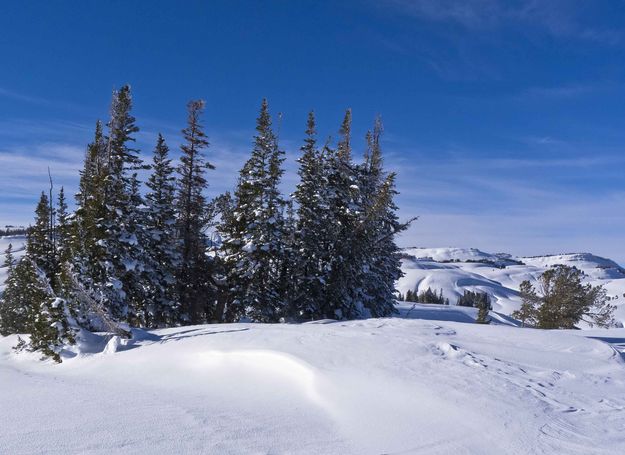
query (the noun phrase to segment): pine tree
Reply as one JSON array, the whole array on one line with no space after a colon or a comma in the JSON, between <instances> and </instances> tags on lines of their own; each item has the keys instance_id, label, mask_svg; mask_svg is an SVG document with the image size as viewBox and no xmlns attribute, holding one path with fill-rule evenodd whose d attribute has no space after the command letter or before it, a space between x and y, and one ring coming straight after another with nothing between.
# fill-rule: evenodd
<instances>
[{"instance_id":1,"label":"pine tree","mask_svg":"<svg viewBox=\"0 0 625 455\"><path fill-rule=\"evenodd\" d=\"M71 226L65 194L63 186L61 188L58 195L58 203L56 211L57 222L56 223L56 239L58 260L63 261L71 259L72 255L72 250L71 246L72 240Z\"/></svg>"},{"instance_id":2,"label":"pine tree","mask_svg":"<svg viewBox=\"0 0 625 455\"><path fill-rule=\"evenodd\" d=\"M315 120L314 113L310 112L308 117L305 142L301 149L302 155L298 160L300 181L293 195L297 208L297 218L294 247L297 260L296 269L297 281L295 295L293 299L294 306L292 313L294 317L304 320L323 318L323 304L328 298L326 288L329 278L332 262L330 247L334 242L330 206L330 194L328 186L328 167L326 161L325 149L319 150L317 146Z\"/></svg>"},{"instance_id":3,"label":"pine tree","mask_svg":"<svg viewBox=\"0 0 625 455\"><path fill-rule=\"evenodd\" d=\"M27 254L12 269L7 277L0 307L0 334L4 335L30 333L37 308L51 296L40 287L41 280L35 263Z\"/></svg>"},{"instance_id":4,"label":"pine tree","mask_svg":"<svg viewBox=\"0 0 625 455\"><path fill-rule=\"evenodd\" d=\"M564 265L557 265L541 274L538 280L538 290L528 281L521 282L520 293L522 303L521 308L511 315L522 321L523 325L529 324L545 329L574 328L580 321L584 321L591 326L595 324L601 327L608 327L614 324L613 315L615 307L609 303L609 299L605 290L602 286L594 286L582 283L583 272L576 268Z\"/></svg>"},{"instance_id":5,"label":"pine tree","mask_svg":"<svg viewBox=\"0 0 625 455\"><path fill-rule=\"evenodd\" d=\"M79 287L83 297L75 301L78 323L87 328L102 329L100 318L92 319L90 307L94 306L85 302L93 302L104 309L109 307L109 295L114 291L107 286L107 272L111 266L108 258L106 221L107 211L108 150L108 140L103 133L102 124L99 120L96 124L93 142L88 145L83 169L80 173L79 193L75 194L77 206L71 231L71 245L72 253L71 264L67 261L61 268L66 295L77 292Z\"/></svg>"},{"instance_id":6,"label":"pine tree","mask_svg":"<svg viewBox=\"0 0 625 455\"><path fill-rule=\"evenodd\" d=\"M203 322L212 318L214 298L214 288L211 284L212 279L211 264L206 254L207 241L204 229L207 224L207 205L204 192L208 185L205 173L215 167L204 157L204 151L209 145L200 120L205 104L202 100L188 102L187 108L188 112L187 127L182 131L185 142L181 147L182 152L181 163L178 170L180 177L177 199L178 214L177 225L178 233L181 244L180 248L181 254L179 272L177 276L177 288L182 322L194 324Z\"/></svg>"},{"instance_id":7,"label":"pine tree","mask_svg":"<svg viewBox=\"0 0 625 455\"><path fill-rule=\"evenodd\" d=\"M3 265L7 270L7 274L9 274L13 268L15 263L15 259L13 253L13 247L11 243L9 243L4 253L4 261Z\"/></svg>"},{"instance_id":8,"label":"pine tree","mask_svg":"<svg viewBox=\"0 0 625 455\"><path fill-rule=\"evenodd\" d=\"M75 343L74 332L69 322L71 317L63 299L56 297L45 274L27 253L18 264L12 267L7 278L5 290L0 301L0 335L19 334L29 333L28 343L23 341L17 346L32 351L39 351L46 357L50 357L58 362L62 361L59 354L64 345Z\"/></svg>"},{"instance_id":9,"label":"pine tree","mask_svg":"<svg viewBox=\"0 0 625 455\"><path fill-rule=\"evenodd\" d=\"M176 324L179 320L175 282L176 270L180 262L179 246L175 226L175 183L174 170L169 157L169 149L163 137L159 134L153 157L152 173L147 182L149 191L146 195L147 213L145 230L147 234L146 248L150 253L150 266L149 271L150 295L146 302L145 314L149 315L147 326L157 327Z\"/></svg>"},{"instance_id":10,"label":"pine tree","mask_svg":"<svg viewBox=\"0 0 625 455\"><path fill-rule=\"evenodd\" d=\"M231 296L228 311L228 319L235 320L244 315L258 322L271 322L276 321L285 314L288 303L280 281L288 255L287 232L284 211L286 204L280 194L279 187L280 179L283 173L282 165L284 152L280 150L276 137L272 129L267 101L263 100L257 123L252 154L241 170L235 196L233 213L220 224L220 231L223 235L225 256L231 270L228 278L231 286Z\"/></svg>"},{"instance_id":11,"label":"pine tree","mask_svg":"<svg viewBox=\"0 0 625 455\"><path fill-rule=\"evenodd\" d=\"M219 226L227 220L231 220L234 209L234 201L229 191L214 198L209 205L209 217L212 221L208 228L212 230L209 253L212 259L212 269L213 283L215 287L216 297L216 303L211 322L222 322L226 319L226 309L230 295L228 283L229 264L226 259L221 235L219 231Z\"/></svg>"},{"instance_id":12,"label":"pine tree","mask_svg":"<svg viewBox=\"0 0 625 455\"><path fill-rule=\"evenodd\" d=\"M143 303L147 295L142 277L145 265L145 253L140 242L141 215L139 208L142 202L138 189L137 171L144 168L138 154L138 150L130 146L135 140L132 135L139 131L131 114L132 102L130 87L126 85L113 93L107 150L108 155L105 191L105 214L101 222L104 232L105 257L103 263L105 271L106 300L111 313L116 319L126 321L136 325L145 325L145 318L142 314Z\"/></svg>"},{"instance_id":13,"label":"pine tree","mask_svg":"<svg viewBox=\"0 0 625 455\"><path fill-rule=\"evenodd\" d=\"M359 243L361 233L359 223L362 214L361 197L357 169L351 158L351 110L347 110L340 131L340 138L336 150L326 149L328 156L328 190L330 194L328 228L333 241L329 248L331 259L329 277L326 287L327 297L320 315L324 318L341 319L354 319L368 315L363 301L362 262L360 256L363 244Z\"/></svg>"},{"instance_id":14,"label":"pine tree","mask_svg":"<svg viewBox=\"0 0 625 455\"><path fill-rule=\"evenodd\" d=\"M363 271L361 281L364 288L364 305L372 317L382 317L391 315L395 310L395 282L402 276L399 249L395 243L394 236L408 227L409 223L400 223L396 214L397 207L394 203L394 196L398 193L395 189L395 173L386 175L384 171L380 140L383 129L380 119L377 118L372 132L367 135L368 148L364 163L360 168L359 177L362 209L358 229L359 260L362 261Z\"/></svg>"},{"instance_id":15,"label":"pine tree","mask_svg":"<svg viewBox=\"0 0 625 455\"><path fill-rule=\"evenodd\" d=\"M478 305L478 314L476 319L476 323L483 324L490 324L491 320L489 316L489 312L490 306L487 300L481 299Z\"/></svg>"},{"instance_id":16,"label":"pine tree","mask_svg":"<svg viewBox=\"0 0 625 455\"><path fill-rule=\"evenodd\" d=\"M30 227L27 237L27 252L31 258L44 272L51 279L56 269L56 259L54 249L54 233L51 227L50 220L53 215L50 206L50 202L48 196L42 192L35 211L35 224Z\"/></svg>"},{"instance_id":17,"label":"pine tree","mask_svg":"<svg viewBox=\"0 0 625 455\"><path fill-rule=\"evenodd\" d=\"M72 241L77 253L85 256L85 262L96 266L100 261L96 258L103 258L105 254L102 243L105 239L105 233L103 222L106 212L106 184L108 171L107 164L108 159L107 140L102 131L102 124L99 120L96 125L93 143L88 146L83 169L80 173L79 191L76 195L77 208L75 214L77 231ZM95 278L102 275L94 272L90 274Z\"/></svg>"},{"instance_id":18,"label":"pine tree","mask_svg":"<svg viewBox=\"0 0 625 455\"><path fill-rule=\"evenodd\" d=\"M537 309L540 305L541 301L532 284L527 279L520 284L519 292L522 302L520 308L512 313L512 317L521 321L522 327L528 325L533 326L537 324L537 317L538 319Z\"/></svg>"},{"instance_id":19,"label":"pine tree","mask_svg":"<svg viewBox=\"0 0 625 455\"><path fill-rule=\"evenodd\" d=\"M42 353L44 358L48 357L60 363L61 359L60 353L65 346L75 344L75 333L73 328L68 321L71 317L64 299L54 297L50 295L42 300L34 315L32 323L29 341L25 346L28 351L38 351ZM40 281L41 292L45 292L46 281Z\"/></svg>"}]
</instances>

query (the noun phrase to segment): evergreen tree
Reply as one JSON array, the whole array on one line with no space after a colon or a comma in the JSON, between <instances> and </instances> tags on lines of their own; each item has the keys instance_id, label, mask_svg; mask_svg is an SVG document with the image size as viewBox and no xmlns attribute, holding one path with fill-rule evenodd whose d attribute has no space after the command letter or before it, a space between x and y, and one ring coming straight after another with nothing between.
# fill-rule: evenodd
<instances>
[{"instance_id":1,"label":"evergreen tree","mask_svg":"<svg viewBox=\"0 0 625 455\"><path fill-rule=\"evenodd\" d=\"M105 214L101 222L105 232L104 236L105 256L104 260L106 300L111 313L117 320L124 320L136 325L145 325L145 318L142 314L144 300L148 296L142 276L145 270L145 252L140 244L141 214L139 208L142 202L138 189L137 171L144 168L138 154L138 150L130 145L136 141L132 135L139 131L131 114L132 102L130 87L126 85L113 93L107 150L108 156L105 190Z\"/></svg>"},{"instance_id":2,"label":"evergreen tree","mask_svg":"<svg viewBox=\"0 0 625 455\"><path fill-rule=\"evenodd\" d=\"M397 207L394 203L394 197L397 193L395 189L395 173L386 175L384 171L380 140L383 129L380 119L377 118L372 132L367 135L368 147L364 163L360 168L360 186L362 211L358 226L358 250L363 269L361 280L364 291L363 302L372 317L382 317L391 315L395 310L395 282L402 276L399 249L395 243L394 236L408 227L409 223L400 223L396 214Z\"/></svg>"},{"instance_id":3,"label":"evergreen tree","mask_svg":"<svg viewBox=\"0 0 625 455\"><path fill-rule=\"evenodd\" d=\"M367 310L364 306L364 291L362 279L363 264L361 259L362 245L359 241L362 233L359 226L362 210L358 171L352 160L351 145L351 110L347 110L340 131L340 137L336 150L326 149L328 154L327 163L328 167L329 217L327 221L329 233L333 241L329 248L331 260L329 278L326 287L327 297L321 312L321 318L342 319L353 319L367 316Z\"/></svg>"},{"instance_id":4,"label":"evergreen tree","mask_svg":"<svg viewBox=\"0 0 625 455\"><path fill-rule=\"evenodd\" d=\"M225 251L219 229L220 225L226 223L226 220L231 220L234 209L234 202L231 194L227 192L218 196L211 201L209 205L209 217L212 221L208 228L212 230L212 236L210 243L209 255L212 259L213 282L216 292L216 303L211 322L223 322L226 318L226 309L230 295L228 283L229 265L225 256Z\"/></svg>"},{"instance_id":5,"label":"evergreen tree","mask_svg":"<svg viewBox=\"0 0 625 455\"><path fill-rule=\"evenodd\" d=\"M13 253L13 247L11 243L9 243L4 253L4 261L3 265L7 270L7 274L9 274L12 270L14 266L15 262L14 256Z\"/></svg>"},{"instance_id":6,"label":"evergreen tree","mask_svg":"<svg viewBox=\"0 0 625 455\"><path fill-rule=\"evenodd\" d=\"M33 276L34 271L33 262L29 260L25 261L21 260L10 268L0 302L0 334L5 336L11 334L24 333L28 332L29 310L31 306L30 302L32 298L30 285L34 281Z\"/></svg>"},{"instance_id":7,"label":"evergreen tree","mask_svg":"<svg viewBox=\"0 0 625 455\"><path fill-rule=\"evenodd\" d=\"M40 302L38 308L34 308L35 313L31 323L30 336L29 340L25 347L30 351L38 351L42 353L44 358L48 357L60 363L61 359L60 353L65 346L75 344L75 333L74 328L70 326L69 320L71 320L70 312L67 308L65 300L61 298L56 298L48 294L49 295ZM46 283L44 277L40 277L41 282L37 284L41 286L40 291L43 296L46 291L51 291L51 289L46 289Z\"/></svg>"},{"instance_id":8,"label":"evergreen tree","mask_svg":"<svg viewBox=\"0 0 625 455\"><path fill-rule=\"evenodd\" d=\"M519 309L512 313L512 317L513 317L521 321L522 327L525 327L526 325L533 326L537 325L537 309L541 303L540 297L539 297L531 283L527 279L520 284L519 292L522 302Z\"/></svg>"},{"instance_id":9,"label":"evergreen tree","mask_svg":"<svg viewBox=\"0 0 625 455\"><path fill-rule=\"evenodd\" d=\"M483 324L490 324L491 320L489 316L490 304L486 299L481 299L478 303L477 308L478 306L478 314L476 319L476 323Z\"/></svg>"},{"instance_id":10,"label":"evergreen tree","mask_svg":"<svg viewBox=\"0 0 625 455\"><path fill-rule=\"evenodd\" d=\"M284 152L280 150L276 137L271 127L271 120L268 109L267 101L263 100L257 123L253 150L251 156L241 170L235 196L233 213L220 226L220 230L223 235L225 256L230 267L229 282L231 286L231 297L227 316L234 321L244 315L256 321L263 322L276 321L283 316L288 303L280 281L288 257L287 230L284 216L285 202L279 192L279 182L283 173L282 166Z\"/></svg>"},{"instance_id":11,"label":"evergreen tree","mask_svg":"<svg viewBox=\"0 0 625 455\"><path fill-rule=\"evenodd\" d=\"M42 192L35 211L35 224L29 228L27 239L27 253L37 266L41 268L50 279L56 270L56 259L54 249L54 233L51 226L50 220L53 215L50 206L50 202L48 196Z\"/></svg>"},{"instance_id":12,"label":"evergreen tree","mask_svg":"<svg viewBox=\"0 0 625 455\"><path fill-rule=\"evenodd\" d=\"M78 323L88 328L101 329L100 317L93 320L90 307L86 302L95 302L104 309L109 307L109 295L113 292L107 285L107 271L112 266L108 260L106 218L107 214L108 140L103 134L102 123L98 121L95 128L94 141L88 145L83 169L80 173L79 191L76 195L76 209L71 230L70 242L72 253L71 264L67 261L61 268L66 295L77 292L79 287L83 296L76 305Z\"/></svg>"},{"instance_id":13,"label":"evergreen tree","mask_svg":"<svg viewBox=\"0 0 625 455\"><path fill-rule=\"evenodd\" d=\"M215 167L204 157L204 151L209 145L200 120L205 104L202 100L188 102L187 108L188 112L187 127L182 131L185 142L181 147L182 152L181 163L178 170L180 177L177 199L178 214L177 223L181 254L179 272L177 276L177 288L182 322L194 324L203 322L212 318L215 289L212 283L211 263L206 254L207 240L204 230L207 224L207 205L204 192L208 185L205 173Z\"/></svg>"},{"instance_id":14,"label":"evergreen tree","mask_svg":"<svg viewBox=\"0 0 625 455\"><path fill-rule=\"evenodd\" d=\"M416 290L408 290L405 297L406 301L429 304L449 305L449 300L444 297L442 288L437 293L429 287L427 289L419 292Z\"/></svg>"},{"instance_id":15,"label":"evergreen tree","mask_svg":"<svg viewBox=\"0 0 625 455\"><path fill-rule=\"evenodd\" d=\"M147 234L147 241L146 248L150 252L151 266L149 272L150 287L151 293L146 302L145 312L148 316L147 326L152 326L156 327L176 324L179 320L175 284L176 269L180 262L179 246L175 226L175 183L174 170L169 157L169 149L163 137L159 134L153 157L152 173L147 182L149 191L146 195L147 213L145 230Z\"/></svg>"},{"instance_id":16,"label":"evergreen tree","mask_svg":"<svg viewBox=\"0 0 625 455\"><path fill-rule=\"evenodd\" d=\"M528 324L545 329L573 328L581 321L602 327L608 327L614 324L613 315L615 307L610 304L605 289L601 286L594 286L582 283L583 273L578 268L562 265L558 265L542 273L538 281L538 290L528 281L521 282L520 291L522 302L521 308L511 315L522 321L523 325Z\"/></svg>"},{"instance_id":17,"label":"evergreen tree","mask_svg":"<svg viewBox=\"0 0 625 455\"><path fill-rule=\"evenodd\" d=\"M93 142L88 145L83 169L80 173L79 193L75 194L77 207L75 214L76 220L76 233L72 241L77 254L84 257L85 266L91 264L92 268L100 264L105 256L104 245L105 238L104 219L106 212L106 183L108 171L107 163L108 159L107 140L102 131L102 124L99 120L96 124ZM91 269L91 273L85 272L93 278L100 278L103 274Z\"/></svg>"},{"instance_id":18,"label":"evergreen tree","mask_svg":"<svg viewBox=\"0 0 625 455\"><path fill-rule=\"evenodd\" d=\"M465 290L462 296L458 298L457 305L459 306L472 307L479 308L484 305L489 311L492 307L489 295L483 292L476 292Z\"/></svg>"},{"instance_id":19,"label":"evergreen tree","mask_svg":"<svg viewBox=\"0 0 625 455\"><path fill-rule=\"evenodd\" d=\"M314 113L310 112L308 118L305 143L301 148L302 155L298 160L300 181L293 195L294 199L297 204L297 218L294 247L297 260L296 271L297 277L296 294L293 299L294 307L291 311L295 317L305 320L321 318L323 302L327 300L326 286L329 280L329 274L332 262L329 248L333 243L331 224L330 195L328 188L328 171L324 154L317 146L315 122Z\"/></svg>"},{"instance_id":20,"label":"evergreen tree","mask_svg":"<svg viewBox=\"0 0 625 455\"><path fill-rule=\"evenodd\" d=\"M70 260L72 256L72 250L71 245L72 239L71 226L65 194L63 186L61 188L58 195L58 204L56 212L57 221L56 224L56 232L57 252L58 260L63 261Z\"/></svg>"},{"instance_id":21,"label":"evergreen tree","mask_svg":"<svg viewBox=\"0 0 625 455\"><path fill-rule=\"evenodd\" d=\"M31 334L27 342L22 341L18 347L33 351L40 351L46 357L50 357L58 362L62 361L59 354L63 346L75 343L73 330L70 326L69 320L70 316L63 299L56 298L45 273L38 267L33 259L27 254L18 264L12 267L7 278L5 290L0 301L0 335L19 334Z\"/></svg>"}]
</instances>

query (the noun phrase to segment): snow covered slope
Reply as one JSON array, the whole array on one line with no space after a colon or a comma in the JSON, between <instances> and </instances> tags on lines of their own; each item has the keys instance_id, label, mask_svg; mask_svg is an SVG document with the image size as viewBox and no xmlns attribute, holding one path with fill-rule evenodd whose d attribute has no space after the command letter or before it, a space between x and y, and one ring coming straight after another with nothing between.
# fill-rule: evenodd
<instances>
[{"instance_id":1,"label":"snow covered slope","mask_svg":"<svg viewBox=\"0 0 625 455\"><path fill-rule=\"evenodd\" d=\"M243 324L197 326L135 333L137 340L127 345L92 338L82 353L58 365L38 361L35 355L12 353L15 337L0 338L0 453L13 455L39 453L56 454L90 453L164 454L177 453L226 454L498 454L625 454L625 362L613 346L588 336L608 337L615 346L625 341L625 328L606 331L542 331L501 326L389 318L339 323L315 323L299 325ZM439 319L450 318L450 307Z\"/></svg>"},{"instance_id":2,"label":"snow covered slope","mask_svg":"<svg viewBox=\"0 0 625 455\"><path fill-rule=\"evenodd\" d=\"M409 248L404 251L402 266L405 276L398 281L398 290L404 294L409 290L424 290L429 287L437 291L441 289L453 306L465 290L485 292L492 296L494 310L507 316L519 307L520 301L517 291L521 282L525 280L535 281L545 270L557 264L575 266L585 273L587 281L595 285L604 285L609 295L615 299L612 303L618 306L615 315L618 323L625 324L625 270L613 261L586 253L581 253L531 257L513 257L507 254L489 254L476 249L452 248Z\"/></svg>"}]
</instances>

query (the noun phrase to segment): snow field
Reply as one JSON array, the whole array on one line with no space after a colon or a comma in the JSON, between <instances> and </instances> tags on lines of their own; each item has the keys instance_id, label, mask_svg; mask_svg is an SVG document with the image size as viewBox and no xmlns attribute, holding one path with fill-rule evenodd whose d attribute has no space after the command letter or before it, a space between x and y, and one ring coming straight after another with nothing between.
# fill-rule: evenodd
<instances>
[{"instance_id":1,"label":"snow field","mask_svg":"<svg viewBox=\"0 0 625 455\"><path fill-rule=\"evenodd\" d=\"M13 337L0 339L0 402L7 411L0 414L0 453L152 453L393 454L416 453L465 454L521 454L544 453L616 454L625 451L625 366L615 340L625 341L625 330L595 331L541 331L502 326L389 318L358 321L287 325L233 324L196 326L135 333L135 340L105 351L106 339L90 338L60 365L37 361L37 356L12 353ZM610 336L611 344L584 335Z\"/></svg>"}]
</instances>

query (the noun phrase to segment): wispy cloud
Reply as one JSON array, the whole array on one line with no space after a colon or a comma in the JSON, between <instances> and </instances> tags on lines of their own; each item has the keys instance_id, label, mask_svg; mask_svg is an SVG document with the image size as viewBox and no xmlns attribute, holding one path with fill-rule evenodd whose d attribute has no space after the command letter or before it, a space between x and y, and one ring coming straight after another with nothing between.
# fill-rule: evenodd
<instances>
[{"instance_id":1,"label":"wispy cloud","mask_svg":"<svg viewBox=\"0 0 625 455\"><path fill-rule=\"evenodd\" d=\"M554 99L559 100L575 98L588 95L595 95L600 92L604 92L615 89L620 88L613 83L608 81L594 81L590 83L580 83L566 84L551 86L537 86L526 88L514 97L519 100L548 99Z\"/></svg>"},{"instance_id":2,"label":"wispy cloud","mask_svg":"<svg viewBox=\"0 0 625 455\"><path fill-rule=\"evenodd\" d=\"M40 105L45 104L49 104L48 100L43 98L27 95L0 87L0 97L7 98L28 103L33 104L38 104Z\"/></svg>"},{"instance_id":3,"label":"wispy cloud","mask_svg":"<svg viewBox=\"0 0 625 455\"><path fill-rule=\"evenodd\" d=\"M541 0L520 0L516 1L492 0L389 0L386 4L395 8L404 14L408 14L419 19L456 24L470 30L490 30L507 26L511 24L522 26L526 28L538 28L556 37L567 37L598 42L605 44L614 45L620 43L623 37L623 30L614 29L592 25L587 25L584 20L584 8L579 4L562 0L545 1Z\"/></svg>"}]
</instances>

